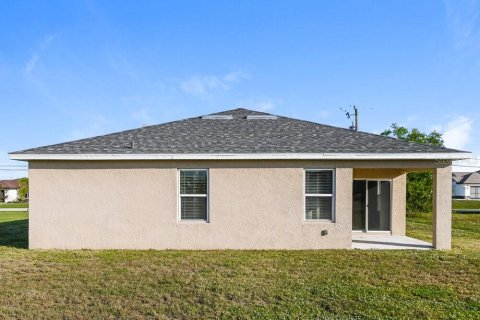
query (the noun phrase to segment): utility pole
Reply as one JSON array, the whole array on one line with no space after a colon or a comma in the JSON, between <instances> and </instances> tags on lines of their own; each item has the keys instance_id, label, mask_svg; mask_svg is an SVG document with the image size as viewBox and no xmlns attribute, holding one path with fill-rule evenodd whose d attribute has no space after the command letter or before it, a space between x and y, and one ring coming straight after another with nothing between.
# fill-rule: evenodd
<instances>
[{"instance_id":1,"label":"utility pole","mask_svg":"<svg viewBox=\"0 0 480 320\"><path fill-rule=\"evenodd\" d=\"M343 111L344 111L348 119L352 119L351 118L353 115L355 118L354 123L352 120L352 125L350 126L350 130L357 131L358 131L359 126L358 125L359 112L357 107L354 104L353 107L354 113L352 113L349 111L342 108L339 108Z\"/></svg>"},{"instance_id":2,"label":"utility pole","mask_svg":"<svg viewBox=\"0 0 480 320\"><path fill-rule=\"evenodd\" d=\"M358 131L358 118L359 114L358 109L354 104L353 108L355 112L354 114L355 116L355 131Z\"/></svg>"}]
</instances>

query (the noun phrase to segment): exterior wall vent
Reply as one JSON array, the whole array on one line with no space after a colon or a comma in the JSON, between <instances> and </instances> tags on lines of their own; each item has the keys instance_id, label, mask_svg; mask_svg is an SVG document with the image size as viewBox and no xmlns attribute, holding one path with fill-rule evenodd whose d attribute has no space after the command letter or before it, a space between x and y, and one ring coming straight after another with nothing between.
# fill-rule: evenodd
<instances>
[{"instance_id":1,"label":"exterior wall vent","mask_svg":"<svg viewBox=\"0 0 480 320\"><path fill-rule=\"evenodd\" d=\"M246 119L248 120L263 119L268 119L270 120L277 119L279 118L275 115L247 115Z\"/></svg>"},{"instance_id":2,"label":"exterior wall vent","mask_svg":"<svg viewBox=\"0 0 480 320\"><path fill-rule=\"evenodd\" d=\"M233 119L233 116L231 115L205 115L201 117L201 119L208 120L229 120Z\"/></svg>"}]
</instances>

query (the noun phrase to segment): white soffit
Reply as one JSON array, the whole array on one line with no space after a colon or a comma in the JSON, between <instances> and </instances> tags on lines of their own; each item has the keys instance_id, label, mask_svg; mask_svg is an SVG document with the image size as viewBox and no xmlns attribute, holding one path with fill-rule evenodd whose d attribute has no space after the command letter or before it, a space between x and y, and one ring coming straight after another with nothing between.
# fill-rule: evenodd
<instances>
[{"instance_id":1,"label":"white soffit","mask_svg":"<svg viewBox=\"0 0 480 320\"><path fill-rule=\"evenodd\" d=\"M11 153L9 159L16 160L115 160L439 160L458 160L471 158L471 153L380 153L306 153L269 153L247 154L147 154L20 154Z\"/></svg>"}]
</instances>

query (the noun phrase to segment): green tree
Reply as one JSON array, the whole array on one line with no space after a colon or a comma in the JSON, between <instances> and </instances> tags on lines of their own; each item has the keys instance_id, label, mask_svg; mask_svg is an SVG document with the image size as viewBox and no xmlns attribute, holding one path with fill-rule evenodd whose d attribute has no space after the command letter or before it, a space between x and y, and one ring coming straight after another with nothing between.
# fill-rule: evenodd
<instances>
[{"instance_id":1,"label":"green tree","mask_svg":"<svg viewBox=\"0 0 480 320\"><path fill-rule=\"evenodd\" d=\"M25 201L27 198L29 191L29 180L26 176L25 178L22 178L18 179L19 188L18 193L18 197L20 201Z\"/></svg>"},{"instance_id":2,"label":"green tree","mask_svg":"<svg viewBox=\"0 0 480 320\"><path fill-rule=\"evenodd\" d=\"M432 172L428 171L423 172L413 172L407 174L407 184L406 188L407 198L407 212L430 212L432 209L433 194L432 189L433 181ZM441 133L434 131L428 134L422 132L415 128L410 130L394 123L390 128L381 133L381 135L393 137L406 141L444 147L444 142Z\"/></svg>"}]
</instances>

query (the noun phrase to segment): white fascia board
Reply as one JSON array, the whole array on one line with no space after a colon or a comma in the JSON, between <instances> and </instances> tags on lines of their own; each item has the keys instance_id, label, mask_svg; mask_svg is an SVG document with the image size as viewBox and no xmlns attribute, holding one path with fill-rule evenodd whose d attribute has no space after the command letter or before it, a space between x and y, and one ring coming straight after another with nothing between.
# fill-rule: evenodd
<instances>
[{"instance_id":1,"label":"white fascia board","mask_svg":"<svg viewBox=\"0 0 480 320\"><path fill-rule=\"evenodd\" d=\"M452 160L469 159L472 157L471 153L371 153L269 153L247 154L147 154L31 154L11 153L9 159L16 160L23 160L27 161L32 160L92 160Z\"/></svg>"}]
</instances>

